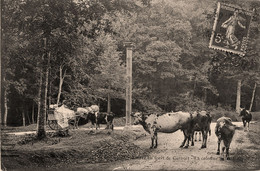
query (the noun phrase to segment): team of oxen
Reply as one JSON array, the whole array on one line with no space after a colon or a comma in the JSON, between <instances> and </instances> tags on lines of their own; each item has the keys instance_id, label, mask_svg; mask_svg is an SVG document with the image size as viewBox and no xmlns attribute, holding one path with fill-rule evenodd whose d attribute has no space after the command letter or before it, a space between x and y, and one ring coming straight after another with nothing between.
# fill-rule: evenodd
<instances>
[{"instance_id":1,"label":"team of oxen","mask_svg":"<svg viewBox=\"0 0 260 171\"><path fill-rule=\"evenodd\" d=\"M107 124L107 127L105 128L112 129L112 131L114 127L113 123L114 117L114 113L110 112L109 113L105 112L100 112L99 110L99 106L97 105L92 105L89 107L79 107L74 111L69 109L66 105L61 105L63 106L59 107L56 105L51 105L50 107L55 109L54 111L54 115L58 113L59 112L64 114L64 117L68 116L68 115L65 114L67 112L71 113L71 115L69 115L68 121L71 125L72 124L74 129L78 129L78 125L80 118L87 120L87 122L91 122L92 128L92 130L94 126L96 130L99 128L100 128L100 124ZM61 108L65 110L61 111L60 110Z\"/></svg>"},{"instance_id":2,"label":"team of oxen","mask_svg":"<svg viewBox=\"0 0 260 171\"><path fill-rule=\"evenodd\" d=\"M182 131L184 135L184 139L180 147L188 148L189 144L189 141L191 141L191 146L194 146L194 133L197 134L198 132L202 134L202 144L201 148L207 148L207 142L208 134L211 135L211 131L210 126L212 118L209 112L205 111L197 111L192 113L179 111L180 112L172 112L161 115L153 114L136 113L132 115L134 118L134 124L141 124L145 130L151 135L151 148L157 148L158 142L158 138L157 133L159 132L168 133L172 133L178 130ZM234 135L236 126L234 125L229 117L222 117L217 120L215 129L215 133L218 139L218 144L217 155L221 154L220 153L220 145L223 144L222 148L221 159L224 160L225 156L224 150L226 153L226 159L228 160L230 159L229 154L229 150L230 144ZM242 116L242 120L244 125L244 131L246 128L247 123L247 130L249 130L249 122L251 121L252 117L251 113L245 109L241 109L240 116Z\"/></svg>"}]
</instances>

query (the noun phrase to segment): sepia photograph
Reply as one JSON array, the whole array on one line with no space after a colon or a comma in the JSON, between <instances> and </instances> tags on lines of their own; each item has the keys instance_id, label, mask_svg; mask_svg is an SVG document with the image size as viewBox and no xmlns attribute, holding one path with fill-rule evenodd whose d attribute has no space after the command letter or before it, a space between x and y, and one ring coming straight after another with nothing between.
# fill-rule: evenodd
<instances>
[{"instance_id":1,"label":"sepia photograph","mask_svg":"<svg viewBox=\"0 0 260 171\"><path fill-rule=\"evenodd\" d=\"M55 171L102 170L106 171L125 170L260 170L260 0L1 0L1 48L0 52L1 80L1 139L0 144L1 148L0 167L1 171Z\"/></svg>"}]
</instances>

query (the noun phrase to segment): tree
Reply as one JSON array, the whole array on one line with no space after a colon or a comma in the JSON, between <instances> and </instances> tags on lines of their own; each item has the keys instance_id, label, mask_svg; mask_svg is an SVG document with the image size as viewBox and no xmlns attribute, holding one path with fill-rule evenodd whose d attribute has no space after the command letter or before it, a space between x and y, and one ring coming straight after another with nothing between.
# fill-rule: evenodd
<instances>
[{"instance_id":1,"label":"tree","mask_svg":"<svg viewBox=\"0 0 260 171\"><path fill-rule=\"evenodd\" d=\"M104 98L107 97L107 112L111 112L111 97L123 98L123 92L125 85L125 67L122 62L120 58L120 53L117 49L116 43L110 35L107 35L101 34L97 39L95 43L96 45L96 49L98 61L98 65L95 69L97 73L93 75L92 76L93 79L91 81L91 87L95 87L96 90L93 92L100 97Z\"/></svg>"}]
</instances>

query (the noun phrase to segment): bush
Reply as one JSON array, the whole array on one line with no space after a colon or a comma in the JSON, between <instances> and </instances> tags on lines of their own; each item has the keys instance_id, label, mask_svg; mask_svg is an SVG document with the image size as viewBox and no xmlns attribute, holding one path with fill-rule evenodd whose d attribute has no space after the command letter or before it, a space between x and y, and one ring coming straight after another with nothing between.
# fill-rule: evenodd
<instances>
[{"instance_id":1,"label":"bush","mask_svg":"<svg viewBox=\"0 0 260 171\"><path fill-rule=\"evenodd\" d=\"M207 110L209 110L212 117L212 121L216 121L219 118L223 116L231 118L232 121L239 121L241 120L239 116L240 115L235 112L236 111L231 111L231 109L229 108L216 107L215 109L211 106L210 108L209 106ZM225 109L230 109L228 110Z\"/></svg>"},{"instance_id":2,"label":"bush","mask_svg":"<svg viewBox=\"0 0 260 171\"><path fill-rule=\"evenodd\" d=\"M177 105L175 110L178 111L185 111L187 112L201 110L205 110L205 106L206 106L204 102L199 99L193 98L195 99L187 98L183 98L178 105Z\"/></svg>"},{"instance_id":3,"label":"bush","mask_svg":"<svg viewBox=\"0 0 260 171\"><path fill-rule=\"evenodd\" d=\"M252 120L256 121L260 121L260 112L251 112L252 114Z\"/></svg>"},{"instance_id":4,"label":"bush","mask_svg":"<svg viewBox=\"0 0 260 171\"><path fill-rule=\"evenodd\" d=\"M141 111L139 112L154 113L161 113L163 111L158 105L154 104L147 100L143 99L138 99L133 105L134 110Z\"/></svg>"}]
</instances>

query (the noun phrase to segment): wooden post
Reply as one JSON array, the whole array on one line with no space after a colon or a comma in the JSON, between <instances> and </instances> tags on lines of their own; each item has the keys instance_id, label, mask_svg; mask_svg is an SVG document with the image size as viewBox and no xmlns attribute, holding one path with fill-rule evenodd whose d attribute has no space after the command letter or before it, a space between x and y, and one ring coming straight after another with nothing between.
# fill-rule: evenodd
<instances>
[{"instance_id":1,"label":"wooden post","mask_svg":"<svg viewBox=\"0 0 260 171\"><path fill-rule=\"evenodd\" d=\"M124 126L128 127L131 126L131 122L132 104L132 54L133 44L130 42L125 42L126 50L126 73L127 77L126 88L126 125Z\"/></svg>"}]
</instances>

